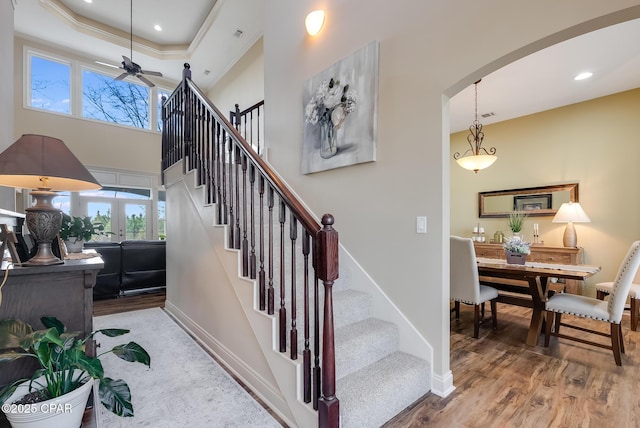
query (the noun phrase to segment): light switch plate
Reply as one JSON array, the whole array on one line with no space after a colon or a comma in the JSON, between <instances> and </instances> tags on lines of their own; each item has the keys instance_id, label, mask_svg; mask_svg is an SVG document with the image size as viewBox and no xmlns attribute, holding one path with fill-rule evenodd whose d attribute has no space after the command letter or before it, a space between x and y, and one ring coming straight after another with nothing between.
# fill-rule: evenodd
<instances>
[{"instance_id":1,"label":"light switch plate","mask_svg":"<svg viewBox=\"0 0 640 428\"><path fill-rule=\"evenodd\" d=\"M417 216L416 219L416 232L420 234L426 234L427 232L427 217L425 216Z\"/></svg>"}]
</instances>

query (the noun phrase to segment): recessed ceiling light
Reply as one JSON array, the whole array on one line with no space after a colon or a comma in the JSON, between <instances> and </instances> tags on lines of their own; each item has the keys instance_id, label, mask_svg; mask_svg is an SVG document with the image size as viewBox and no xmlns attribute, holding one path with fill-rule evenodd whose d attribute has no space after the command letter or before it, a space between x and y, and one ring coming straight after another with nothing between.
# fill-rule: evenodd
<instances>
[{"instance_id":1,"label":"recessed ceiling light","mask_svg":"<svg viewBox=\"0 0 640 428\"><path fill-rule=\"evenodd\" d=\"M574 80L578 80L577 81L586 79L592 76L594 74L590 72L582 72L574 77Z\"/></svg>"},{"instance_id":2,"label":"recessed ceiling light","mask_svg":"<svg viewBox=\"0 0 640 428\"><path fill-rule=\"evenodd\" d=\"M93 0L83 0L87 3L92 3Z\"/></svg>"},{"instance_id":3,"label":"recessed ceiling light","mask_svg":"<svg viewBox=\"0 0 640 428\"><path fill-rule=\"evenodd\" d=\"M157 31L162 31L162 27L158 24L156 24L155 26L154 24L154 29Z\"/></svg>"}]
</instances>

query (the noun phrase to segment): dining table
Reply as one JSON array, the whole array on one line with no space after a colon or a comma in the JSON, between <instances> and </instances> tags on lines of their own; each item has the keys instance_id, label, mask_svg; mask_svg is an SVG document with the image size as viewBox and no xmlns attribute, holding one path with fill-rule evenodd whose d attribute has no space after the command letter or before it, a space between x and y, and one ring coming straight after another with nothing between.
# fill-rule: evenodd
<instances>
[{"instance_id":1,"label":"dining table","mask_svg":"<svg viewBox=\"0 0 640 428\"><path fill-rule=\"evenodd\" d=\"M532 314L526 341L526 345L535 346L541 333L545 311L545 306L548 296L550 283L559 283L563 279L583 280L597 273L602 269L598 266L586 265L572 265L531 262L527 262L523 265L507 263L505 259L496 259L477 257L477 265L481 284L490 286L499 290L498 302L532 308Z\"/></svg>"}]
</instances>

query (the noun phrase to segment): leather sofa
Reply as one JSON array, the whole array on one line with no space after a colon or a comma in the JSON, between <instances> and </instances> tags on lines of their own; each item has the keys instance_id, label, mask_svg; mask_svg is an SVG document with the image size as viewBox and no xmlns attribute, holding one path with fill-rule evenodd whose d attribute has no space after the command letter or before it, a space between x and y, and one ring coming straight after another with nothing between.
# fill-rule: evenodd
<instances>
[{"instance_id":1,"label":"leather sofa","mask_svg":"<svg viewBox=\"0 0 640 428\"><path fill-rule=\"evenodd\" d=\"M127 240L119 242L85 242L85 249L95 249L101 256L104 262L104 267L98 274L93 292L94 300L111 298L126 294L148 291L166 287L166 241L157 240Z\"/></svg>"}]
</instances>

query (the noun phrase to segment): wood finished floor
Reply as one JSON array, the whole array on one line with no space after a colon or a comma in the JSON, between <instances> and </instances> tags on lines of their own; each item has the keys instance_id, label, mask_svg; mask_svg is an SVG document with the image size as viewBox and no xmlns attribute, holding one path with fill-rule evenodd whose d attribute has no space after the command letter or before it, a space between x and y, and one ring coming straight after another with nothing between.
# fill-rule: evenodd
<instances>
[{"instance_id":1,"label":"wood finished floor","mask_svg":"<svg viewBox=\"0 0 640 428\"><path fill-rule=\"evenodd\" d=\"M491 330L490 323L481 327L479 339L472 339L473 313L471 307L462 304L460 321L451 320L451 368L456 389L445 399L429 393L386 424L383 428L434 427L546 427L613 427L620 428L640 427L640 388L638 381L640 374L640 332L629 331L629 316L626 312L622 321L626 353L622 358L622 367L616 367L611 351L552 337L550 348L543 348L543 336L539 337L538 346L530 347L524 344L530 317L530 309L498 304L498 330ZM151 307L164 307L164 292L95 302L93 311L96 316ZM579 320L579 325L594 327L606 332L608 326L593 321ZM86 412L82 428L95 428L96 424L91 413Z\"/></svg>"},{"instance_id":2,"label":"wood finished floor","mask_svg":"<svg viewBox=\"0 0 640 428\"><path fill-rule=\"evenodd\" d=\"M461 305L460 320L451 319L451 368L456 389L445 399L429 393L386 424L383 428L410 427L569 427L640 427L640 388L638 380L640 375L640 332L629 331L629 311L625 311L622 325L626 355L622 356L622 367L616 367L612 351L552 337L549 349L543 347L544 336L539 337L538 346L530 347L524 344L531 313L530 309L498 304L498 330L492 330L489 323L481 327L479 340L473 338L473 312L471 306ZM580 320L575 323L608 332L608 324L587 320ZM564 322L577 319L567 316ZM568 334L581 333L567 329Z\"/></svg>"}]
</instances>

